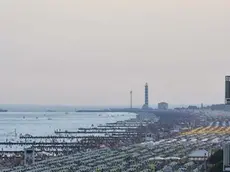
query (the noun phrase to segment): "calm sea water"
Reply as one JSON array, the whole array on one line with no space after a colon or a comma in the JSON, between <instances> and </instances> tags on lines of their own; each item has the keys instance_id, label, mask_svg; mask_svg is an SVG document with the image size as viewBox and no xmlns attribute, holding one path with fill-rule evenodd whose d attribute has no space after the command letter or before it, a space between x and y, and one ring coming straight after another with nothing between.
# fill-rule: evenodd
<instances>
[{"instance_id":1,"label":"calm sea water","mask_svg":"<svg viewBox=\"0 0 230 172\"><path fill-rule=\"evenodd\" d=\"M0 113L0 141L4 141L12 139L17 140L20 134L28 134L41 136L46 135L53 135L55 130L59 129L64 130L76 130L80 127L89 127L93 124L95 126L100 124L104 124L110 122L114 122L122 120L125 120L136 117L136 114L130 113L78 113L74 112L66 114L63 112L54 112L50 113L44 112L7 112L5 113ZM18 136L14 135L16 130L17 135Z\"/></svg>"}]
</instances>

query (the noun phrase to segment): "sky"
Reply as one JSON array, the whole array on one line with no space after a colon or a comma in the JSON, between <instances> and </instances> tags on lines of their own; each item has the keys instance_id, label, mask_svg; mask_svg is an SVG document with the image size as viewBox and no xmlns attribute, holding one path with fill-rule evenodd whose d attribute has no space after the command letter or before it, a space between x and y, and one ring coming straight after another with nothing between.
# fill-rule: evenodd
<instances>
[{"instance_id":1,"label":"sky","mask_svg":"<svg viewBox=\"0 0 230 172\"><path fill-rule=\"evenodd\" d=\"M37 1L29 0L1 0L0 6L0 104L60 104L83 105L129 105L129 91L133 90L133 102L136 106L144 103L144 86L147 81L149 85L149 98L150 104L155 104L164 100L170 104L196 104L203 103L207 104L224 102L224 76L230 74L230 0L194 0L190 1L180 0L160 0L83 0L41 0Z\"/></svg>"}]
</instances>

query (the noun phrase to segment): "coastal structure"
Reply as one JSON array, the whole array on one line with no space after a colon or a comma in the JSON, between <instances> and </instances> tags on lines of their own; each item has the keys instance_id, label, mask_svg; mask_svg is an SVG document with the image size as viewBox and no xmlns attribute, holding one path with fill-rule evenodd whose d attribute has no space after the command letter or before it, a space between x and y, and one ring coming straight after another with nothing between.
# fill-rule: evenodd
<instances>
[{"instance_id":1,"label":"coastal structure","mask_svg":"<svg viewBox=\"0 0 230 172\"><path fill-rule=\"evenodd\" d=\"M145 102L142 108L143 109L149 109L149 97L148 92L149 94L148 87L148 83L146 83L145 86Z\"/></svg>"}]
</instances>

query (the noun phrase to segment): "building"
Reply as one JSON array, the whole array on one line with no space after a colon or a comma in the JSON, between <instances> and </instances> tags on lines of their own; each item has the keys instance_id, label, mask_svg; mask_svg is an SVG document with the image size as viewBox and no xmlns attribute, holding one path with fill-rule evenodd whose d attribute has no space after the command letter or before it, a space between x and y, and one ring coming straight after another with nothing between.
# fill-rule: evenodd
<instances>
[{"instance_id":1,"label":"building","mask_svg":"<svg viewBox=\"0 0 230 172\"><path fill-rule=\"evenodd\" d=\"M199 108L197 106L191 105L190 106L189 105L187 109L192 110L198 110Z\"/></svg>"},{"instance_id":2,"label":"building","mask_svg":"<svg viewBox=\"0 0 230 172\"><path fill-rule=\"evenodd\" d=\"M158 109L163 110L167 110L168 108L168 103L164 102L160 102L162 103L158 103Z\"/></svg>"},{"instance_id":3,"label":"building","mask_svg":"<svg viewBox=\"0 0 230 172\"><path fill-rule=\"evenodd\" d=\"M189 160L194 161L206 161L207 160L209 156L209 152L205 150L195 150L197 151L193 151L190 155L189 153Z\"/></svg>"},{"instance_id":4,"label":"building","mask_svg":"<svg viewBox=\"0 0 230 172\"><path fill-rule=\"evenodd\" d=\"M148 92L149 94L148 89L148 83L146 83L145 88L145 102L142 108L143 109L148 109L149 107L149 97Z\"/></svg>"},{"instance_id":5,"label":"building","mask_svg":"<svg viewBox=\"0 0 230 172\"><path fill-rule=\"evenodd\" d=\"M223 171L226 172L230 171L230 143L228 143L224 145L223 148Z\"/></svg>"},{"instance_id":6,"label":"building","mask_svg":"<svg viewBox=\"0 0 230 172\"><path fill-rule=\"evenodd\" d=\"M35 162L35 153L33 148L28 148L24 149L24 164L25 166L34 164Z\"/></svg>"},{"instance_id":7,"label":"building","mask_svg":"<svg viewBox=\"0 0 230 172\"><path fill-rule=\"evenodd\" d=\"M225 76L225 103L226 105L230 105L230 76Z\"/></svg>"}]
</instances>

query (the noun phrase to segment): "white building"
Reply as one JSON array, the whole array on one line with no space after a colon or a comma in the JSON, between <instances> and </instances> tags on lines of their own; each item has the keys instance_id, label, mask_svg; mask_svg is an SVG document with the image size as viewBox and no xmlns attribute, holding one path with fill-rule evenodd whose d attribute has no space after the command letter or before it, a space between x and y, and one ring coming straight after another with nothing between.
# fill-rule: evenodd
<instances>
[{"instance_id":1,"label":"white building","mask_svg":"<svg viewBox=\"0 0 230 172\"><path fill-rule=\"evenodd\" d=\"M168 110L168 103L164 102L160 102L159 104L158 102L158 109L163 110Z\"/></svg>"},{"instance_id":2,"label":"white building","mask_svg":"<svg viewBox=\"0 0 230 172\"><path fill-rule=\"evenodd\" d=\"M193 151L189 156L189 160L194 161L203 161L207 160L209 156L209 152L205 150L195 150L197 151Z\"/></svg>"}]
</instances>

